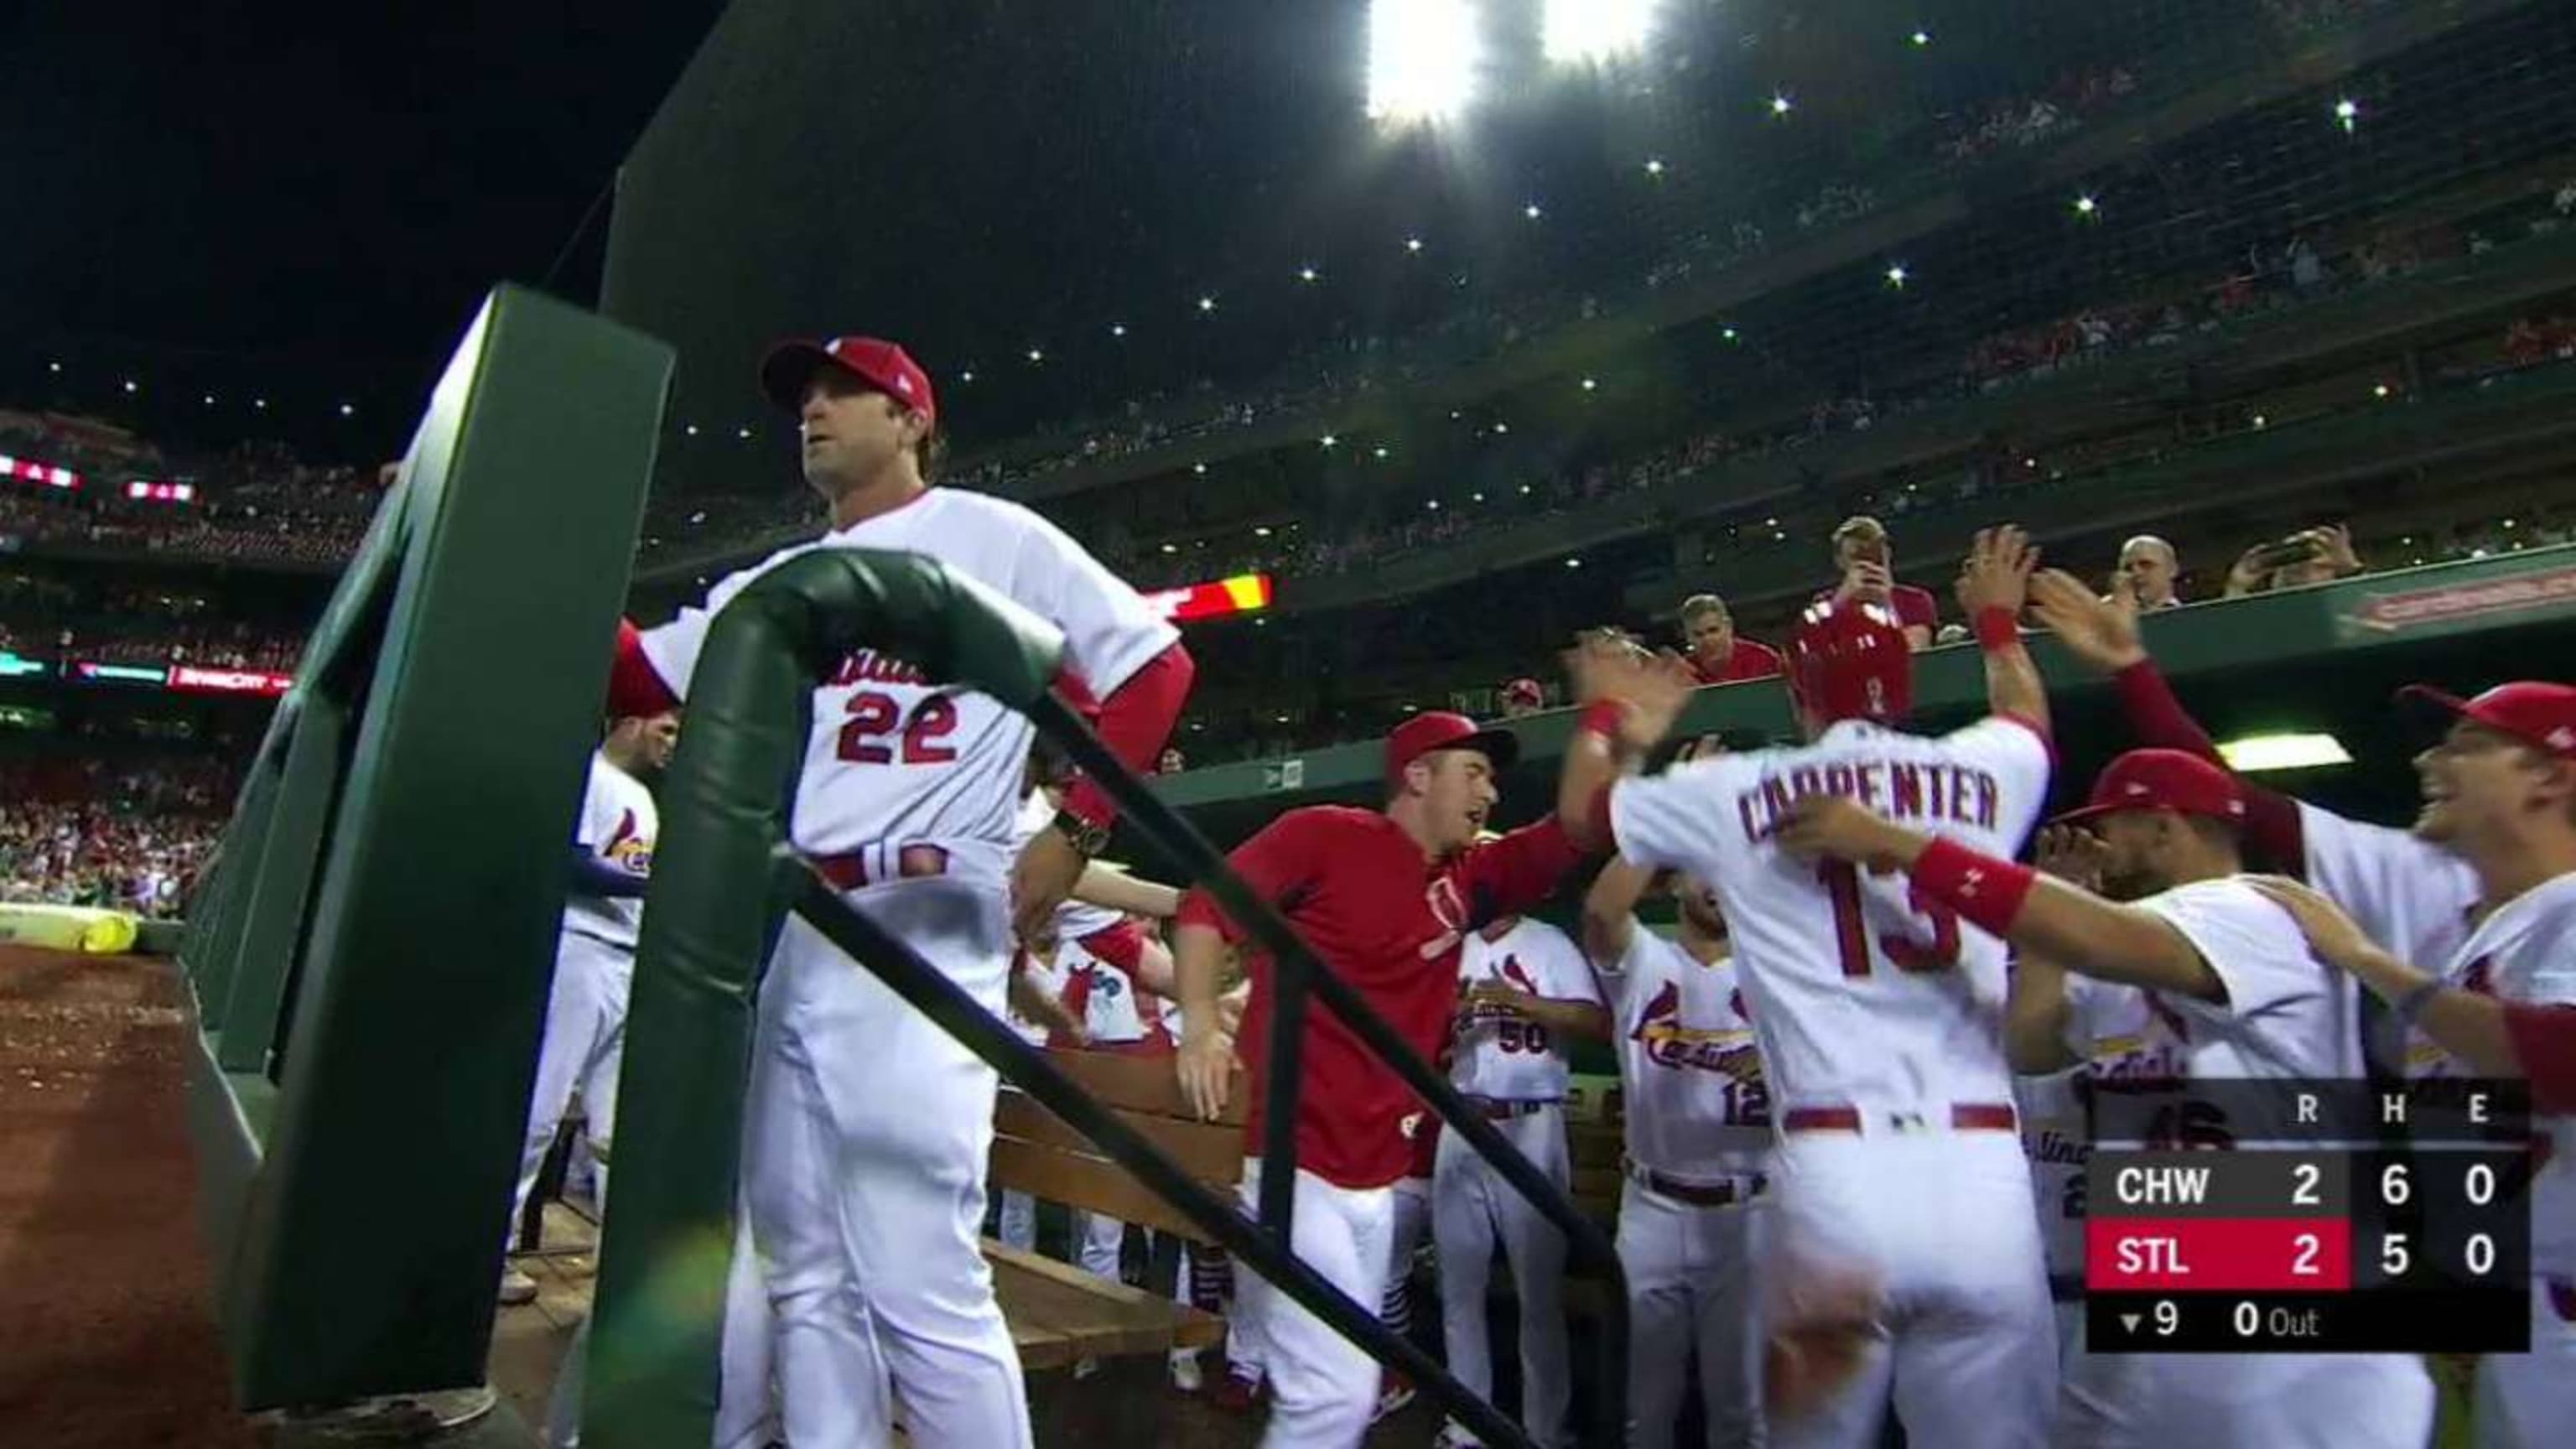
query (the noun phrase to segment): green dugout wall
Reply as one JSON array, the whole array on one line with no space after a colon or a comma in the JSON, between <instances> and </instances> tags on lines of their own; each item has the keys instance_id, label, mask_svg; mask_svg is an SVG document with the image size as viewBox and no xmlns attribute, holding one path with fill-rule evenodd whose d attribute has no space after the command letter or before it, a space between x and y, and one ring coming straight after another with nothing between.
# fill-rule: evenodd
<instances>
[{"instance_id":1,"label":"green dugout wall","mask_svg":"<svg viewBox=\"0 0 2576 1449\"><path fill-rule=\"evenodd\" d=\"M181 952L202 1032L190 1098L205 1224L235 1395L252 1411L480 1384L564 889L562 860L572 832L647 485L671 360L663 345L537 295L503 287L476 316L431 398L400 474L332 601L257 756Z\"/></svg>"}]
</instances>

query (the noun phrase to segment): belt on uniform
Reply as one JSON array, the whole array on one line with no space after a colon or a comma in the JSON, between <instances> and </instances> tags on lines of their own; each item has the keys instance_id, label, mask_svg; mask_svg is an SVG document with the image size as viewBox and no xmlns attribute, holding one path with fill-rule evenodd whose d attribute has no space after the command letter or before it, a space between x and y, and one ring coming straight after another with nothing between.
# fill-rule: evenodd
<instances>
[{"instance_id":1,"label":"belt on uniform","mask_svg":"<svg viewBox=\"0 0 2576 1449\"><path fill-rule=\"evenodd\" d=\"M1860 1133L1868 1128L1872 1115L1880 1119L1880 1130L1920 1130L1930 1125L1930 1119L1921 1112L1891 1112L1867 1114L1854 1105L1797 1107L1789 1110L1781 1117L1781 1130L1787 1133L1836 1131ZM2001 1103L1955 1103L1949 1108L1948 1127L1956 1131L1987 1130L2010 1132L2017 1130L2017 1116L2012 1105Z\"/></svg>"},{"instance_id":2,"label":"belt on uniform","mask_svg":"<svg viewBox=\"0 0 2576 1449\"><path fill-rule=\"evenodd\" d=\"M1723 1207L1750 1200L1763 1192L1767 1184L1765 1178L1757 1173L1744 1185L1732 1181L1709 1184L1696 1184L1669 1177L1624 1157L1621 1168L1630 1180L1662 1197L1693 1207Z\"/></svg>"},{"instance_id":3,"label":"belt on uniform","mask_svg":"<svg viewBox=\"0 0 2576 1449\"><path fill-rule=\"evenodd\" d=\"M1507 1100L1478 1097L1468 1097L1467 1104L1487 1120L1509 1120L1533 1114L1545 1108L1560 1105L1554 1100L1520 1099Z\"/></svg>"},{"instance_id":4,"label":"belt on uniform","mask_svg":"<svg viewBox=\"0 0 2576 1449\"><path fill-rule=\"evenodd\" d=\"M851 892L886 880L943 876L949 871L949 853L937 845L917 844L895 848L875 847L838 855L809 857L808 863L816 873L841 892Z\"/></svg>"}]
</instances>

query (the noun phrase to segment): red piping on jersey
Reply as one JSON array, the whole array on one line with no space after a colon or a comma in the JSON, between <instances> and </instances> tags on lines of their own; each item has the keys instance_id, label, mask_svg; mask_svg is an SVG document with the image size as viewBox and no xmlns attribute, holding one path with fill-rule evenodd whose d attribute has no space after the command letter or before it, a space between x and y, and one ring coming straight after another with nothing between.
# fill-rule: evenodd
<instances>
[{"instance_id":1,"label":"red piping on jersey","mask_svg":"<svg viewBox=\"0 0 2576 1449\"><path fill-rule=\"evenodd\" d=\"M2506 1003L2505 1022L2517 1060L2532 1082L2534 1106L2543 1113L2576 1114L2576 1005Z\"/></svg>"},{"instance_id":2,"label":"red piping on jersey","mask_svg":"<svg viewBox=\"0 0 2576 1449\"><path fill-rule=\"evenodd\" d=\"M608 686L608 715L613 718L651 718L678 708L681 701L662 678L642 647L641 634L631 620L620 618L615 641L615 655Z\"/></svg>"},{"instance_id":3,"label":"red piping on jersey","mask_svg":"<svg viewBox=\"0 0 2576 1449\"><path fill-rule=\"evenodd\" d=\"M1175 726L1194 679L1196 663L1177 640L1095 703L1086 682L1068 670L1058 675L1054 690L1073 708L1089 717L1102 741L1123 764L1139 775L1150 774ZM1064 810L1087 823L1104 827L1116 819L1116 807L1094 781L1078 778L1067 792Z\"/></svg>"}]
</instances>

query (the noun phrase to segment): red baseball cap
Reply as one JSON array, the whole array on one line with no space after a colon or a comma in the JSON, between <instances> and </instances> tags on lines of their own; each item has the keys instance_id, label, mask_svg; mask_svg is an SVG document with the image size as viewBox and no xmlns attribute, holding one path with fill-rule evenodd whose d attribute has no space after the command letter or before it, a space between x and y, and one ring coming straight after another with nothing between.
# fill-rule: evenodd
<instances>
[{"instance_id":1,"label":"red baseball cap","mask_svg":"<svg viewBox=\"0 0 2576 1449\"><path fill-rule=\"evenodd\" d=\"M877 338L848 336L821 341L793 340L779 344L766 355L758 371L763 391L781 408L794 413L802 408L805 390L818 370L827 365L842 369L936 423L938 413L930 377L899 344Z\"/></svg>"},{"instance_id":2,"label":"red baseball cap","mask_svg":"<svg viewBox=\"0 0 2576 1449\"><path fill-rule=\"evenodd\" d=\"M1390 782L1400 777L1410 763L1437 750L1470 749L1485 754L1497 772L1508 770L1518 759L1517 735L1504 728L1479 728L1471 718L1451 712L1426 712L1409 719L1389 734L1386 746L1386 775Z\"/></svg>"},{"instance_id":3,"label":"red baseball cap","mask_svg":"<svg viewBox=\"0 0 2576 1449\"><path fill-rule=\"evenodd\" d=\"M2576 686L2541 681L2519 681L2498 685L2466 700L2426 685L2407 686L2400 697L2432 704L2452 714L2518 739L2565 758L2576 759Z\"/></svg>"},{"instance_id":4,"label":"red baseball cap","mask_svg":"<svg viewBox=\"0 0 2576 1449\"><path fill-rule=\"evenodd\" d=\"M2058 817L2057 823L2075 823L2122 811L2165 810L2237 823L2246 819L2247 805L2242 785L2227 770L2197 755L2172 749L2139 749L2118 756L2096 778L2088 805Z\"/></svg>"}]
</instances>

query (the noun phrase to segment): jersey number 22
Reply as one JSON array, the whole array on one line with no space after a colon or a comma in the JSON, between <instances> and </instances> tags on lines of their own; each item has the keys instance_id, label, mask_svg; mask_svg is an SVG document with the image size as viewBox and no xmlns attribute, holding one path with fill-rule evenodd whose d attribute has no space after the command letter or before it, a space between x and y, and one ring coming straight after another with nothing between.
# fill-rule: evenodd
<instances>
[{"instance_id":1,"label":"jersey number 22","mask_svg":"<svg viewBox=\"0 0 2576 1449\"><path fill-rule=\"evenodd\" d=\"M957 708L947 696L935 694L923 698L907 717L894 697L874 690L855 693L845 707L847 718L839 732L836 758L849 763L884 765L898 761L907 765L949 763L957 758L956 748L946 741L958 724Z\"/></svg>"}]
</instances>

